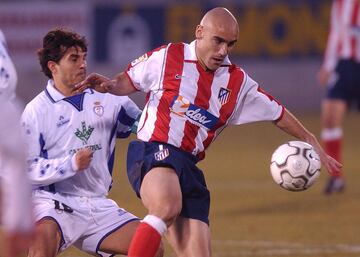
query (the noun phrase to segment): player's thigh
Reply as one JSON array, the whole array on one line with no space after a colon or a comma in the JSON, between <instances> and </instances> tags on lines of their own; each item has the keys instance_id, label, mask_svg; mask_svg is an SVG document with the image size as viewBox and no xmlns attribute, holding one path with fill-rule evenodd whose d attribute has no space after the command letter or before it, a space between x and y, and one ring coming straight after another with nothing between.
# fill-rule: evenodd
<instances>
[{"instance_id":1,"label":"player's thigh","mask_svg":"<svg viewBox=\"0 0 360 257\"><path fill-rule=\"evenodd\" d=\"M145 207L149 210L149 213L156 215L166 221L175 217L180 213L182 206L182 195L178 176L175 171L171 168L165 167L154 167L146 174L143 180L140 190L140 195Z\"/></svg>"},{"instance_id":2,"label":"player's thigh","mask_svg":"<svg viewBox=\"0 0 360 257\"><path fill-rule=\"evenodd\" d=\"M332 128L339 127L342 125L347 109L347 104L344 100L332 99L324 99L322 103L322 126L326 128Z\"/></svg>"},{"instance_id":3,"label":"player's thigh","mask_svg":"<svg viewBox=\"0 0 360 257\"><path fill-rule=\"evenodd\" d=\"M133 236L137 227L139 224L139 220L134 220L130 222L129 222L123 226L113 232L106 237L102 242L99 247L101 251L105 252L109 252L127 254L130 243Z\"/></svg>"},{"instance_id":4,"label":"player's thigh","mask_svg":"<svg viewBox=\"0 0 360 257\"><path fill-rule=\"evenodd\" d=\"M170 226L168 231L166 237L178 257L211 257L211 239L209 226L205 223L199 220L180 217L178 217L174 223Z\"/></svg>"},{"instance_id":5,"label":"player's thigh","mask_svg":"<svg viewBox=\"0 0 360 257\"><path fill-rule=\"evenodd\" d=\"M61 233L57 223L54 219L50 218L44 218L36 223L36 237L29 249L28 257L52 257L57 255L60 246L61 240Z\"/></svg>"}]
</instances>

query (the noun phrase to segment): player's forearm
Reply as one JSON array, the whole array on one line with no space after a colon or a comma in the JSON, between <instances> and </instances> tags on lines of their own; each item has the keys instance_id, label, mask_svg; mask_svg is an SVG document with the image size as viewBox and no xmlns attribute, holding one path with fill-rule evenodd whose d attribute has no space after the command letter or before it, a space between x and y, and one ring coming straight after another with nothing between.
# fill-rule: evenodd
<instances>
[{"instance_id":1,"label":"player's forearm","mask_svg":"<svg viewBox=\"0 0 360 257\"><path fill-rule=\"evenodd\" d=\"M119 72L114 78L115 85L111 93L117 95L128 95L138 90L133 86L133 85L129 78L126 74L125 72Z\"/></svg>"},{"instance_id":2,"label":"player's forearm","mask_svg":"<svg viewBox=\"0 0 360 257\"><path fill-rule=\"evenodd\" d=\"M282 119L275 123L277 127L278 127L290 135L291 135L303 141L313 144L316 140L315 136L306 129L297 118L293 115L286 109L285 109L283 114Z\"/></svg>"},{"instance_id":3,"label":"player's forearm","mask_svg":"<svg viewBox=\"0 0 360 257\"><path fill-rule=\"evenodd\" d=\"M75 176L76 172L73 168L72 161L72 157L70 155L62 158L48 159L42 158L38 156L34 156L28 159L28 163L30 163L28 175L29 175L29 179L31 184L38 186L46 186L56 182L58 182L70 177Z\"/></svg>"}]
</instances>

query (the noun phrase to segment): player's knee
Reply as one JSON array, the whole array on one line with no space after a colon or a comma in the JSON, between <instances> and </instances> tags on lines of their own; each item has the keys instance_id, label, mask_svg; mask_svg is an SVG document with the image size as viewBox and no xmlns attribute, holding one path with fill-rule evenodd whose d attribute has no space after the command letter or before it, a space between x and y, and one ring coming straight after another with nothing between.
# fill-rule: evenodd
<instances>
[{"instance_id":1,"label":"player's knee","mask_svg":"<svg viewBox=\"0 0 360 257\"><path fill-rule=\"evenodd\" d=\"M158 205L158 207L156 208L150 209L150 214L152 214L158 217L164 221L168 227L173 223L180 213L181 211L182 205L180 201L180 203L176 203L176 202L172 204L166 204Z\"/></svg>"}]
</instances>

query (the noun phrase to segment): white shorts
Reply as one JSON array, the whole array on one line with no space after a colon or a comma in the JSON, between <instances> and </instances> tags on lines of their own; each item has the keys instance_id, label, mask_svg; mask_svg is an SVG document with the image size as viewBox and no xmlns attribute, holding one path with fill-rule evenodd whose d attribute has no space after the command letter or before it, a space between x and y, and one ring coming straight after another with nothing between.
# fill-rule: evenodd
<instances>
[{"instance_id":1,"label":"white shorts","mask_svg":"<svg viewBox=\"0 0 360 257\"><path fill-rule=\"evenodd\" d=\"M62 240L61 240L59 252L63 251L67 248L72 245L83 251L93 254L95 253L101 256L113 256L99 251L100 244L110 234L129 222L140 219L121 208L112 200L104 197L98 198L93 198L73 196L57 193L53 193L42 190L36 190L33 194L35 220L38 221L45 218L51 218L57 223L61 232Z\"/></svg>"}]
</instances>

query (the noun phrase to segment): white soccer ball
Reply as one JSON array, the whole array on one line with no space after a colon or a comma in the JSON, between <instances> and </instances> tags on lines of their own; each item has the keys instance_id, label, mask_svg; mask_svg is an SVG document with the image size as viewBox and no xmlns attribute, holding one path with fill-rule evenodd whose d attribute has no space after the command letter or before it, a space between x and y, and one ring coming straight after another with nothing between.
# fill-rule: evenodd
<instances>
[{"instance_id":1,"label":"white soccer ball","mask_svg":"<svg viewBox=\"0 0 360 257\"><path fill-rule=\"evenodd\" d=\"M302 191L307 189L314 184L320 175L321 162L319 156L315 151L312 145L301 141L290 141L278 147L274 152L271 159L270 171L275 182L283 188L292 191Z\"/></svg>"}]
</instances>

